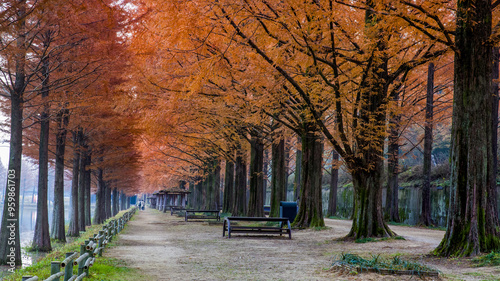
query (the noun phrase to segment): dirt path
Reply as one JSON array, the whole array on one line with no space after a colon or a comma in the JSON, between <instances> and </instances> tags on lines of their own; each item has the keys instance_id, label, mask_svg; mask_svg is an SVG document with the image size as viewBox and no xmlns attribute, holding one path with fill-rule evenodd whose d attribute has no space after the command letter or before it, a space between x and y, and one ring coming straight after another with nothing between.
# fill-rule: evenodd
<instances>
[{"instance_id":1,"label":"dirt path","mask_svg":"<svg viewBox=\"0 0 500 281\"><path fill-rule=\"evenodd\" d=\"M374 274L362 274L355 276L329 270L334 258L343 252L357 253L367 256L371 254L380 254L384 256L393 256L398 254L433 266L442 272L446 280L500 280L500 268L479 268L480 272L469 266L468 260L443 260L425 256L438 245L444 235L444 231L394 226L390 228L407 240L394 240L366 243L338 242L334 240L347 234L351 226L351 221L335 220L325 220L330 229L319 231L310 230L292 231L293 240L276 237L246 237L222 238L222 225L203 222L184 222L182 218L149 209L138 213L119 236L117 246L106 251L106 256L117 258L125 261L127 265L151 276L151 280L419 280L415 277L385 276Z\"/></svg>"}]
</instances>

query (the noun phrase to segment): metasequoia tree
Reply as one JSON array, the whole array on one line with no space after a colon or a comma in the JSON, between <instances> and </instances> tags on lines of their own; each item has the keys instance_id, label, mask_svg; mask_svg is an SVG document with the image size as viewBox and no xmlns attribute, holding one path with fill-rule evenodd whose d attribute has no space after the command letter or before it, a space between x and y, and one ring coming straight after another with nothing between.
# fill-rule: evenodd
<instances>
[{"instance_id":1,"label":"metasequoia tree","mask_svg":"<svg viewBox=\"0 0 500 281\"><path fill-rule=\"evenodd\" d=\"M416 47L408 53L415 41L408 45L401 45L401 34L409 35L401 30L389 29L383 26L396 27L396 23L382 15L385 8L380 2L371 1L353 6L359 8L358 13L353 13L353 8L332 2L298 3L285 3L277 5L259 1L239 3L244 9L234 4L228 5L219 0L220 13L241 43L264 63L268 63L273 72L280 76L285 84L288 101L300 101L306 132L302 137L303 149L304 164L310 161L306 157L320 153L320 134L323 133L343 159L352 175L355 188L355 205L353 227L349 236L358 237L393 235L384 222L381 207L381 194L382 154L385 135L386 114L389 107L389 97L398 91L404 78L411 69L444 52L444 48L438 49L434 43L424 47ZM295 224L299 226L310 226L322 221L317 202L321 196L318 188L309 189L305 184L301 193L300 211ZM287 54L294 58L303 58L302 69L293 69L292 64L278 55ZM319 21L323 12L335 15L331 21ZM325 118L327 110L334 110L335 123L328 123L333 119ZM312 171L305 164L303 175L308 176ZM265 40L276 41L276 45L264 45ZM357 31L352 31L357 37L350 37L350 30L357 25ZM301 76L290 75L292 71L303 71ZM349 13L351 17L341 17L342 13ZM302 178L304 184L308 183L308 178ZM283 14L292 15L284 19ZM330 99L334 103L324 103ZM345 52L346 48L353 52ZM358 23L363 23L362 29ZM307 147L314 144L318 146Z\"/></svg>"},{"instance_id":2,"label":"metasequoia tree","mask_svg":"<svg viewBox=\"0 0 500 281\"><path fill-rule=\"evenodd\" d=\"M421 210L420 223L427 226L432 225L431 212L431 197L430 199L431 179L432 144L433 138L432 139L433 117L433 107L434 85L434 64L430 63L428 67L427 90L425 117L425 125L424 148L423 171L422 201L422 206Z\"/></svg>"},{"instance_id":3,"label":"metasequoia tree","mask_svg":"<svg viewBox=\"0 0 500 281\"><path fill-rule=\"evenodd\" d=\"M33 34L26 32L31 28L27 19L30 11L33 7L33 3L24 1L8 1L3 8L5 9L7 16L2 24L2 38L6 38L2 42L0 47L2 59L1 69L4 79L1 79L2 87L2 95L6 97L10 102L10 148L7 185L5 195L3 213L0 234L0 264L3 265L9 263L17 265L21 265L21 247L19 237L19 206L22 147L23 108L24 96L33 74L27 70L27 64L29 64L27 56ZM14 243L9 243L9 236L14 235ZM8 218L16 221L9 224ZM7 255L14 256L12 261Z\"/></svg>"},{"instance_id":4,"label":"metasequoia tree","mask_svg":"<svg viewBox=\"0 0 500 281\"><path fill-rule=\"evenodd\" d=\"M497 17L493 17L500 3L488 0L478 1L459 1L439 4L431 3L404 3L404 8L412 11L412 16L401 16L414 28L426 36L449 46L454 52L454 93L450 160L451 164L450 199L446 233L440 245L435 249L434 254L445 256L465 256L476 255L482 252L489 252L500 248L499 225L496 199L491 195L496 194L496 175L494 175L493 140L491 123L483 120L491 120L494 98L492 91L493 46L498 43L500 26ZM447 9L455 9L455 27L444 24L446 17L440 12Z\"/></svg>"}]
</instances>

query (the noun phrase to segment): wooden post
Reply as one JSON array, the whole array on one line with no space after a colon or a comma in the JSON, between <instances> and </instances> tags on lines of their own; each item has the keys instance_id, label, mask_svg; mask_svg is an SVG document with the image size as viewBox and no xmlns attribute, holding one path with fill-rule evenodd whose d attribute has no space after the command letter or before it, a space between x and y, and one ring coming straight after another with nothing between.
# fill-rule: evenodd
<instances>
[{"instance_id":1,"label":"wooden post","mask_svg":"<svg viewBox=\"0 0 500 281\"><path fill-rule=\"evenodd\" d=\"M60 262L58 261L52 261L51 264L51 275L55 274L60 272ZM60 280L59 276L58 278L53 279L54 281L58 281Z\"/></svg>"},{"instance_id":2,"label":"wooden post","mask_svg":"<svg viewBox=\"0 0 500 281\"><path fill-rule=\"evenodd\" d=\"M73 264L74 263L70 262L65 266L65 270L64 281L65 281L69 280L73 275ZM73 252L70 252L65 254L66 258L74 254Z\"/></svg>"}]
</instances>

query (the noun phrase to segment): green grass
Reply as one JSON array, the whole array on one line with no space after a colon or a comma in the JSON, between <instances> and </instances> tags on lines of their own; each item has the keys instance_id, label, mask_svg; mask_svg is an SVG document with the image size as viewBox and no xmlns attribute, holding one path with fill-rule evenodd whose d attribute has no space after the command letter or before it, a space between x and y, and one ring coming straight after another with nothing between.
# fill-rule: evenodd
<instances>
[{"instance_id":1,"label":"green grass","mask_svg":"<svg viewBox=\"0 0 500 281\"><path fill-rule=\"evenodd\" d=\"M79 251L81 243L82 244L91 237L99 232L102 228L109 220L100 225L95 225L88 227L86 232L81 235L81 236L66 244L60 243L53 245L53 250L44 257L32 265L22 269L16 270L16 272L1 279L7 281L21 280L22 276L38 276L40 280L46 279L50 274L50 263L53 261L62 261L65 257L65 253ZM102 257L98 257L89 271L90 276L84 280L103 280L107 281L128 280L146 280L150 278L140 275L137 270L128 268L126 266L122 261L115 259ZM113 218L119 218L127 211L122 211ZM76 275L77 268L75 265L74 272Z\"/></svg>"},{"instance_id":2,"label":"green grass","mask_svg":"<svg viewBox=\"0 0 500 281\"><path fill-rule=\"evenodd\" d=\"M389 237L377 238L372 238L372 237L356 239L355 242L356 243L362 243L375 242L391 240L405 240L405 238L401 236L397 236L393 237Z\"/></svg>"},{"instance_id":3,"label":"green grass","mask_svg":"<svg viewBox=\"0 0 500 281\"><path fill-rule=\"evenodd\" d=\"M371 259L366 259L359 256L359 255L347 253L342 253L339 260L335 261L335 263L343 265L347 265L355 267L364 268L382 269L393 270L414 270L419 272L430 271L434 271L436 270L426 266L419 263L410 261L406 261L402 259L398 256L393 257L392 259L388 259L384 258L379 255L372 255Z\"/></svg>"},{"instance_id":4,"label":"green grass","mask_svg":"<svg viewBox=\"0 0 500 281\"><path fill-rule=\"evenodd\" d=\"M496 266L500 265L500 252L491 252L491 253L475 258L472 260L476 267L491 266Z\"/></svg>"}]
</instances>

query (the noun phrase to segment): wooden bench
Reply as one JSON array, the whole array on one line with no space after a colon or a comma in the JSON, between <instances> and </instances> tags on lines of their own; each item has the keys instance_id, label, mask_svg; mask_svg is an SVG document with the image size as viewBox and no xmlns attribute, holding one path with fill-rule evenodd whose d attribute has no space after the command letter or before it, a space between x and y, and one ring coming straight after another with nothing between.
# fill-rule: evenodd
<instances>
[{"instance_id":1,"label":"wooden bench","mask_svg":"<svg viewBox=\"0 0 500 281\"><path fill-rule=\"evenodd\" d=\"M177 213L181 211L183 211L189 210L187 209L185 207L179 206L172 206L170 207L171 215L174 215L172 214ZM190 210L191 210L190 208L189 211Z\"/></svg>"},{"instance_id":2,"label":"wooden bench","mask_svg":"<svg viewBox=\"0 0 500 281\"><path fill-rule=\"evenodd\" d=\"M225 237L226 230L228 234L228 238L231 238L231 233L248 233L271 234L279 234L280 236L284 234L288 234L291 240L291 229L290 222L287 218L265 217L228 217L224 220L223 231L223 237ZM275 222L279 223L279 226L250 226L236 225L233 223L237 221L244 222Z\"/></svg>"},{"instance_id":3,"label":"wooden bench","mask_svg":"<svg viewBox=\"0 0 500 281\"><path fill-rule=\"evenodd\" d=\"M220 211L218 210L185 210L185 219L186 223L189 219L215 219L220 222ZM203 213L204 214L199 214L199 213Z\"/></svg>"}]
</instances>

